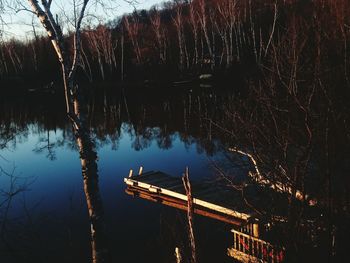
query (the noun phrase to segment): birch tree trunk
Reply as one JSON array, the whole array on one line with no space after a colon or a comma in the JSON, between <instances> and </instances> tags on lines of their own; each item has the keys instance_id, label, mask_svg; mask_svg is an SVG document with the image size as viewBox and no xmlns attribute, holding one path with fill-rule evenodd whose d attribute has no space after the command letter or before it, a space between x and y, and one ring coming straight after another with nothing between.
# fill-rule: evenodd
<instances>
[{"instance_id":1,"label":"birch tree trunk","mask_svg":"<svg viewBox=\"0 0 350 263\"><path fill-rule=\"evenodd\" d=\"M91 237L92 259L93 263L108 262L107 236L104 221L104 212L101 198L99 188L98 168L97 161L97 154L95 150L95 146L91 139L90 132L87 128L86 119L85 117L86 111L85 103L78 93L74 99L74 112L82 122L82 127L79 129L75 129L76 136L76 140L79 150L80 156L84 190L91 226Z\"/></svg>"},{"instance_id":2,"label":"birch tree trunk","mask_svg":"<svg viewBox=\"0 0 350 263\"><path fill-rule=\"evenodd\" d=\"M165 63L164 48L164 43L163 39L161 19L160 12L157 10L155 10L155 13L150 17L150 21L152 26L153 31L155 34L158 46L159 55L160 63L163 64Z\"/></svg>"},{"instance_id":3,"label":"birch tree trunk","mask_svg":"<svg viewBox=\"0 0 350 263\"><path fill-rule=\"evenodd\" d=\"M172 18L175 26L176 28L178 38L179 50L180 69L181 71L184 69L185 53L184 47L183 32L183 27L181 13L182 11L180 6L177 6L176 11L176 13L175 17Z\"/></svg>"},{"instance_id":4,"label":"birch tree trunk","mask_svg":"<svg viewBox=\"0 0 350 263\"><path fill-rule=\"evenodd\" d=\"M139 28L140 26L138 17L135 15L131 18L130 18L127 16L124 17L124 25L127 31L132 43L134 49L135 55L136 53L137 63L140 65L142 62L142 57L139 44L138 38L139 32ZM131 21L128 20L130 19Z\"/></svg>"},{"instance_id":5,"label":"birch tree trunk","mask_svg":"<svg viewBox=\"0 0 350 263\"><path fill-rule=\"evenodd\" d=\"M205 0L201 0L198 2L199 6L199 11L198 16L202 29L207 45L209 55L212 61L214 58L214 56L211 42L209 36L207 23L207 19L206 4Z\"/></svg>"},{"instance_id":6,"label":"birch tree trunk","mask_svg":"<svg viewBox=\"0 0 350 263\"><path fill-rule=\"evenodd\" d=\"M104 215L102 202L99 191L97 157L94 144L91 139L90 132L86 123L86 110L82 92L77 85L74 85L76 70L80 60L81 50L80 29L85 10L89 0L83 0L79 15L75 23L75 28L73 54L73 60L71 61L65 50L64 36L59 25L52 14L50 9L52 1L42 0L40 5L37 0L28 0L29 4L47 33L55 50L61 65L65 95L67 116L71 121L76 138L76 142L79 149L82 172L84 189L90 221L91 231L92 263L108 262L108 252L106 242L106 233L104 223Z\"/></svg>"},{"instance_id":7,"label":"birch tree trunk","mask_svg":"<svg viewBox=\"0 0 350 263\"><path fill-rule=\"evenodd\" d=\"M198 65L199 54L198 49L198 23L196 20L196 18L194 6L192 2L190 5L190 23L192 30L194 41L194 52L193 65L196 66Z\"/></svg>"}]
</instances>

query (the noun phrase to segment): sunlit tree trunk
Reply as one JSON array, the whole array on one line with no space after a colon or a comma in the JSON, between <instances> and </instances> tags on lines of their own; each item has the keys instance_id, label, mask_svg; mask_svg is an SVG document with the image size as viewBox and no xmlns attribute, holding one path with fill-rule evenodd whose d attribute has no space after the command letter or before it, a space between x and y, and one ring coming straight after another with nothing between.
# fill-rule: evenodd
<instances>
[{"instance_id":1,"label":"sunlit tree trunk","mask_svg":"<svg viewBox=\"0 0 350 263\"><path fill-rule=\"evenodd\" d=\"M159 57L161 64L164 64L166 59L164 49L165 49L164 44L162 31L162 27L160 13L158 10L155 10L154 14L151 16L150 17L152 28L154 32L155 33L159 51Z\"/></svg>"},{"instance_id":2,"label":"sunlit tree trunk","mask_svg":"<svg viewBox=\"0 0 350 263\"><path fill-rule=\"evenodd\" d=\"M224 42L226 53L226 66L228 67L232 64L233 60L233 38L234 28L236 21L236 1L234 0L222 0L224 1L218 3L217 8L218 13L220 16L222 20L222 25L217 29L221 29L221 34L224 38Z\"/></svg>"},{"instance_id":3,"label":"sunlit tree trunk","mask_svg":"<svg viewBox=\"0 0 350 263\"><path fill-rule=\"evenodd\" d=\"M122 82L124 79L124 30L122 27L121 32L121 59L120 64L121 62L120 68L120 72L121 76L120 77Z\"/></svg>"},{"instance_id":4,"label":"sunlit tree trunk","mask_svg":"<svg viewBox=\"0 0 350 263\"><path fill-rule=\"evenodd\" d=\"M207 16L206 5L206 1L204 0L199 0L199 10L198 17L201 25L205 40L207 44L208 52L211 59L212 61L213 59L213 54L212 45L209 37L207 21L208 20Z\"/></svg>"},{"instance_id":5,"label":"sunlit tree trunk","mask_svg":"<svg viewBox=\"0 0 350 263\"><path fill-rule=\"evenodd\" d=\"M1 74L3 74L4 75L9 73L9 71L7 63L6 56L5 58L4 46L1 46L1 66L0 68L1 72L0 70Z\"/></svg>"},{"instance_id":6,"label":"sunlit tree trunk","mask_svg":"<svg viewBox=\"0 0 350 263\"><path fill-rule=\"evenodd\" d=\"M78 66L81 54L80 35L80 29L82 20L89 0L84 0L82 4L79 16L75 22L74 47L73 59L71 63L66 51L63 34L60 27L50 11L51 1L41 0L41 5L35 0L28 0L32 10L36 15L45 29L57 54L62 70L62 76L64 85L67 113L68 117L71 121L76 138L77 145L79 149L84 187L91 227L92 262L97 263L102 262L106 262L108 257L106 242L106 233L104 225L104 219L103 208L98 185L97 155L86 123L85 106L82 92L74 82L76 70Z\"/></svg>"},{"instance_id":7,"label":"sunlit tree trunk","mask_svg":"<svg viewBox=\"0 0 350 263\"><path fill-rule=\"evenodd\" d=\"M102 79L105 79L105 72L104 65L108 65L110 73L112 73L113 69L116 65L116 61L114 53L114 47L112 37L111 30L103 26L99 26L95 29L91 30L85 32L85 34L89 43L90 49L93 54L97 57L98 64L99 66Z\"/></svg>"},{"instance_id":8,"label":"sunlit tree trunk","mask_svg":"<svg viewBox=\"0 0 350 263\"><path fill-rule=\"evenodd\" d=\"M198 50L198 23L195 12L194 4L192 2L190 5L190 23L192 30L194 41L194 53L193 64L196 65L198 64L199 55Z\"/></svg>"},{"instance_id":9,"label":"sunlit tree trunk","mask_svg":"<svg viewBox=\"0 0 350 263\"><path fill-rule=\"evenodd\" d=\"M176 9L176 14L174 18L173 16L173 21L177 31L177 32L179 48L180 69L181 70L183 70L185 67L185 47L183 29L182 13L182 9L181 6L177 6Z\"/></svg>"},{"instance_id":10,"label":"sunlit tree trunk","mask_svg":"<svg viewBox=\"0 0 350 263\"><path fill-rule=\"evenodd\" d=\"M97 155L94 144L91 139L90 133L87 127L85 114L86 114L85 104L82 98L80 98L78 93L75 99L74 97L74 114L76 114L82 122L82 128L75 130L77 143L79 149L83 179L84 191L86 199L88 211L91 222L91 236L92 258L92 262L107 262L108 254L106 240L106 231L104 223L104 213L99 188L98 170L97 161Z\"/></svg>"},{"instance_id":11,"label":"sunlit tree trunk","mask_svg":"<svg viewBox=\"0 0 350 263\"><path fill-rule=\"evenodd\" d=\"M8 56L12 64L13 69L16 74L21 71L22 71L23 65L22 67L22 62L18 55L16 51L15 44L12 42L10 42L5 45Z\"/></svg>"},{"instance_id":12,"label":"sunlit tree trunk","mask_svg":"<svg viewBox=\"0 0 350 263\"><path fill-rule=\"evenodd\" d=\"M137 60L137 63L140 64L142 63L142 58L140 49L139 44L138 38L139 30L140 25L138 19L136 15L135 15L131 18L130 19L127 15L124 19L124 24L125 26L132 43ZM128 21L131 20L133 21Z\"/></svg>"}]
</instances>

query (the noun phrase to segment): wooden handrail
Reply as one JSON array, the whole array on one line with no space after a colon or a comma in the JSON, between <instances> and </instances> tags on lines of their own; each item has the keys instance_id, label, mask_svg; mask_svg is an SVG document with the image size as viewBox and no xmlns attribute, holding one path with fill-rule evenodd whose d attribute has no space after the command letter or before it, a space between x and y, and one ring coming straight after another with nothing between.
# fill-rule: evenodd
<instances>
[{"instance_id":1,"label":"wooden handrail","mask_svg":"<svg viewBox=\"0 0 350 263\"><path fill-rule=\"evenodd\" d=\"M232 229L234 244L233 245L233 249L250 256L254 257L258 259L263 260L263 262L282 262L284 257L284 248L277 249L270 243L258 238L249 235L236 230Z\"/></svg>"},{"instance_id":2,"label":"wooden handrail","mask_svg":"<svg viewBox=\"0 0 350 263\"><path fill-rule=\"evenodd\" d=\"M252 236L248 234L243 233L239 231L232 229L231 231L232 233L236 233L237 234L253 240L258 242L261 243L268 245L269 245L273 246L271 244L263 240Z\"/></svg>"}]
</instances>

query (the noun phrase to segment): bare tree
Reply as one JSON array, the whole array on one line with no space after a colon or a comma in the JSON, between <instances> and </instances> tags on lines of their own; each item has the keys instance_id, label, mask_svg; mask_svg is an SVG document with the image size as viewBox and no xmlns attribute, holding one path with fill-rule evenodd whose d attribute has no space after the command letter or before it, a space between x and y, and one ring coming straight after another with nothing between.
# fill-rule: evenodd
<instances>
[{"instance_id":1,"label":"bare tree","mask_svg":"<svg viewBox=\"0 0 350 263\"><path fill-rule=\"evenodd\" d=\"M216 27L219 33L223 40L226 53L226 66L229 67L233 61L233 36L234 26L236 22L236 1L228 0L224 0L220 2L219 2L217 6L218 14L220 15L222 22L219 26L216 23Z\"/></svg>"},{"instance_id":2,"label":"bare tree","mask_svg":"<svg viewBox=\"0 0 350 263\"><path fill-rule=\"evenodd\" d=\"M136 55L137 63L140 64L142 63L142 57L139 44L138 35L139 37L140 24L136 13L130 18L129 16L125 16L124 19L124 24L130 38Z\"/></svg>"},{"instance_id":3,"label":"bare tree","mask_svg":"<svg viewBox=\"0 0 350 263\"><path fill-rule=\"evenodd\" d=\"M199 26L195 10L195 6L194 5L191 1L189 13L190 19L190 25L192 30L194 41L194 53L193 64L196 65L198 64L199 55L198 48L199 29Z\"/></svg>"},{"instance_id":4,"label":"bare tree","mask_svg":"<svg viewBox=\"0 0 350 263\"><path fill-rule=\"evenodd\" d=\"M10 41L4 44L5 50L6 48L7 55L12 64L13 70L16 74L20 72L22 70L23 66L22 61L16 49L16 42L13 40Z\"/></svg>"},{"instance_id":5,"label":"bare tree","mask_svg":"<svg viewBox=\"0 0 350 263\"><path fill-rule=\"evenodd\" d=\"M89 43L89 47L94 56L97 57L99 68L100 66L100 72L103 80L105 77L105 73L104 64L108 65L110 73L116 66L116 61L115 52L114 52L117 42L114 42L112 38L112 34L111 30L104 26L101 25L96 28L91 30L88 30L84 32Z\"/></svg>"},{"instance_id":6,"label":"bare tree","mask_svg":"<svg viewBox=\"0 0 350 263\"><path fill-rule=\"evenodd\" d=\"M58 57L61 67L65 95L67 115L71 122L76 136L76 142L80 151L80 155L85 194L90 218L91 228L92 258L92 262L105 262L107 258L106 236L105 229L102 203L99 191L97 163L97 156L86 121L85 105L83 98L83 93L79 86L75 84L75 75L81 59L81 26L89 0L77 1L73 0L74 12L74 18L73 22L74 28L74 42L72 50L67 49L65 43L65 38L58 20L55 17L51 9L52 0L42 0L40 4L37 0L27 0L32 11L38 18L41 24L47 33Z\"/></svg>"},{"instance_id":7,"label":"bare tree","mask_svg":"<svg viewBox=\"0 0 350 263\"><path fill-rule=\"evenodd\" d=\"M176 28L178 38L179 50L180 64L180 68L182 71L185 67L185 61L187 69L189 65L189 62L187 54L185 39L184 35L182 11L182 6L178 4L177 4L175 8L176 8L176 12L175 17L172 18L174 24Z\"/></svg>"},{"instance_id":8,"label":"bare tree","mask_svg":"<svg viewBox=\"0 0 350 263\"><path fill-rule=\"evenodd\" d=\"M159 57L160 61L162 64L165 63L166 57L166 50L165 43L164 38L165 40L164 30L162 26L160 12L156 9L155 8L153 15L150 16L151 25L154 32L155 33L159 51Z\"/></svg>"},{"instance_id":9,"label":"bare tree","mask_svg":"<svg viewBox=\"0 0 350 263\"><path fill-rule=\"evenodd\" d=\"M210 38L209 37L208 26L207 22L208 22L207 8L206 10L207 5L205 0L199 0L198 2L199 6L198 17L200 22L207 46L210 58L211 58L213 64L213 58L214 55Z\"/></svg>"},{"instance_id":10,"label":"bare tree","mask_svg":"<svg viewBox=\"0 0 350 263\"><path fill-rule=\"evenodd\" d=\"M121 74L120 78L122 82L124 79L124 30L122 26L121 31L120 42L121 47L121 51L120 66L120 76Z\"/></svg>"}]
</instances>

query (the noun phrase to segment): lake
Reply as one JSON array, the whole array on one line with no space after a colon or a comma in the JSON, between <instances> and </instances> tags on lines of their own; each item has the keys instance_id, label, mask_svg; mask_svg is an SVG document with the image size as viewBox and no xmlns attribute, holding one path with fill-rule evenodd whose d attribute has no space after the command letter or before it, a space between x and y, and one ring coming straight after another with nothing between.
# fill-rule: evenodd
<instances>
[{"instance_id":1,"label":"lake","mask_svg":"<svg viewBox=\"0 0 350 263\"><path fill-rule=\"evenodd\" d=\"M208 135L208 126L203 118L204 114L214 116L219 110L216 106L230 94L226 90L223 95L210 90L186 89L179 92L170 90L162 94L143 92L132 94L119 93L101 94L93 97L89 103L90 125L99 158L98 162L100 190L105 211L109 245L113 259L119 262L175 262L174 247L187 247L186 234L186 216L184 212L132 197L125 193L126 186L123 181L132 168L136 173L141 165L146 170L159 170L175 176L182 176L186 166L190 168L190 179L203 180L217 176L212 161L221 159L222 144L215 135ZM1 249L2 256L10 262L87 262L90 257L89 226L87 211L83 188L79 155L70 124L64 114L64 101L59 99L57 95L31 94L21 99L13 98L2 102L1 128L5 138L9 138L5 148L1 149L1 168L14 176L1 175L0 179L1 191L20 190L7 204L2 207L4 237ZM197 221L200 257L205 263L220 258L224 261L229 259L225 255L230 242L229 226L209 219L198 217ZM5 193L1 200L6 201Z\"/></svg>"},{"instance_id":2,"label":"lake","mask_svg":"<svg viewBox=\"0 0 350 263\"><path fill-rule=\"evenodd\" d=\"M294 113L277 107L271 122L261 105L244 103L250 98L234 89L217 87L199 87L195 86L134 89L121 89L111 86L102 88L96 88L88 97L88 122L98 155L99 185L104 209L109 251L113 262L175 262L174 247L179 247L186 257L189 253L189 243L187 233L187 217L185 212L127 195L124 180L131 168L136 174L141 165L145 171L158 170L174 176L181 176L188 166L191 180L199 181L220 180L222 173L228 175L237 186L245 188L250 181L246 182L248 171L254 170L254 166L227 153L227 147L235 147L257 154L260 171L276 184L282 181L278 176L295 176L297 190L305 191L307 195L302 202L286 197L287 203L281 205L277 199L263 207L255 207L263 218L273 215L277 207L282 208L287 216L282 221L263 225L265 229L279 229L282 235L271 230L268 237L275 240L278 245L287 247L287 261L300 260L306 262L310 259L324 261L330 254L341 258L347 247L345 240L349 230L347 217L348 201L348 146L342 143L342 136L334 137L328 141L328 126L316 118L312 128L314 140L309 146L304 122L299 112ZM79 155L71 125L65 116L64 99L59 93L30 92L23 96L9 96L1 99L0 204L1 241L0 253L5 262L88 262L91 258L90 228ZM231 225L201 216L195 216L195 234L200 262L233 262L225 253L233 243Z\"/></svg>"}]
</instances>

